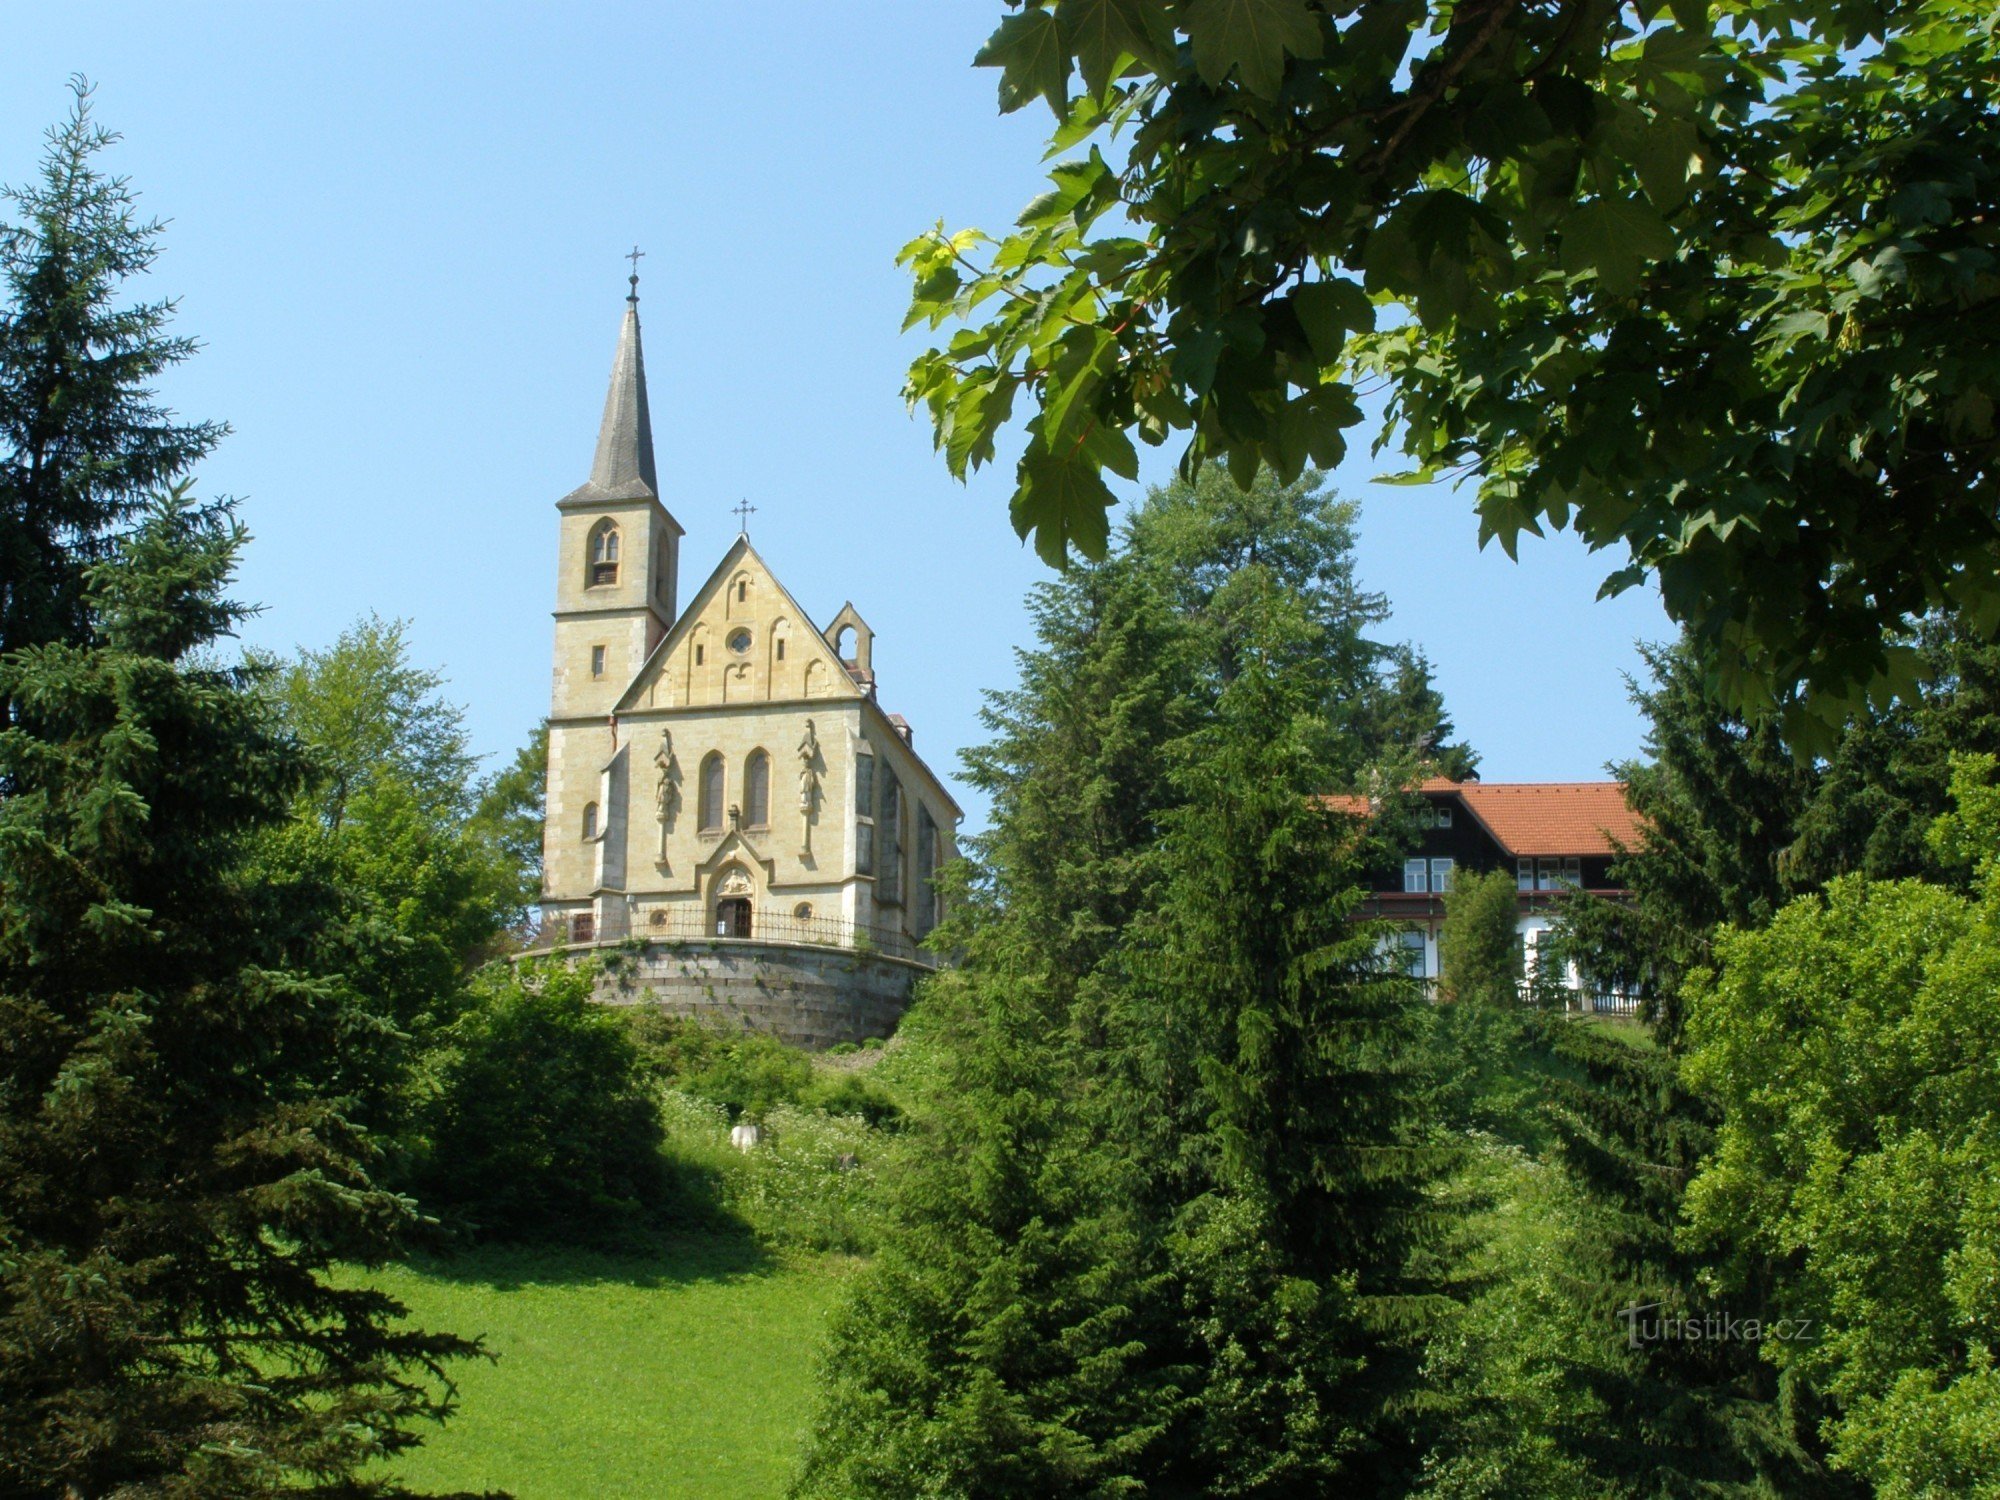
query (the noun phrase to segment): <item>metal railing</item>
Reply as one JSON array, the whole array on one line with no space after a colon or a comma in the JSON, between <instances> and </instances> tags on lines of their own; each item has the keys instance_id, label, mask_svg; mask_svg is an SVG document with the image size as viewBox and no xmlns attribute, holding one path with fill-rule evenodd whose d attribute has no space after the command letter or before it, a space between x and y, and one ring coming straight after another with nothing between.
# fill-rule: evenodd
<instances>
[{"instance_id":1,"label":"metal railing","mask_svg":"<svg viewBox=\"0 0 2000 1500\"><path fill-rule=\"evenodd\" d=\"M630 936L634 940L670 942L707 941L738 941L804 945L844 949L858 953L877 953L935 968L940 960L904 933L830 917L801 917L758 910L752 913L745 931L735 930L735 924L707 917L698 910L664 906L648 908L642 905L634 912Z\"/></svg>"}]
</instances>

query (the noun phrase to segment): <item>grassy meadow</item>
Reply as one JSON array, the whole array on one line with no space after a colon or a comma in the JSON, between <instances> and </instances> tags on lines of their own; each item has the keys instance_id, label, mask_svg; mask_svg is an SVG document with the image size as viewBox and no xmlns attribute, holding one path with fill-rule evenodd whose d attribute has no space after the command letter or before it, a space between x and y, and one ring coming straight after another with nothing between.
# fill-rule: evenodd
<instances>
[{"instance_id":1,"label":"grassy meadow","mask_svg":"<svg viewBox=\"0 0 2000 1500\"><path fill-rule=\"evenodd\" d=\"M766 1251L746 1237L668 1239L648 1254L609 1254L571 1249L490 1248L383 1270L374 1279L409 1306L421 1325L481 1335L498 1360L458 1367L461 1409L449 1424L398 1465L398 1477L422 1489L504 1490L523 1500L768 1500L783 1493L810 1413L814 1347L854 1260L840 1255Z\"/></svg>"}]
</instances>

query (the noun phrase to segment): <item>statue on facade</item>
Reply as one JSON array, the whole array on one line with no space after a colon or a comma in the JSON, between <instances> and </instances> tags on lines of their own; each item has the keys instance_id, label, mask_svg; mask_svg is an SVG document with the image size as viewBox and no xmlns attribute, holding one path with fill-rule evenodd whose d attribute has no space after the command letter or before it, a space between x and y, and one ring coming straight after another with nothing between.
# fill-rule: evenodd
<instances>
[{"instance_id":1,"label":"statue on facade","mask_svg":"<svg viewBox=\"0 0 2000 1500\"><path fill-rule=\"evenodd\" d=\"M803 830L802 857L810 857L812 831L822 796L819 772L822 762L813 720L808 719L797 753L800 761L799 780L799 801Z\"/></svg>"},{"instance_id":2,"label":"statue on facade","mask_svg":"<svg viewBox=\"0 0 2000 1500\"><path fill-rule=\"evenodd\" d=\"M657 862L664 869L668 862L668 838L680 800L679 788L680 772L674 752L670 729L664 729L660 747L654 758L658 773L656 804L660 826Z\"/></svg>"}]
</instances>

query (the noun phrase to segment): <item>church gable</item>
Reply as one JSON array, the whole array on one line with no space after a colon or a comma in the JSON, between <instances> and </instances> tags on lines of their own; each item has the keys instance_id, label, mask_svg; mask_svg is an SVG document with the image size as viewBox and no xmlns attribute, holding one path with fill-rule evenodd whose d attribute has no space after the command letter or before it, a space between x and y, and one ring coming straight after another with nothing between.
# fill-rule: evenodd
<instances>
[{"instance_id":1,"label":"church gable","mask_svg":"<svg viewBox=\"0 0 2000 1500\"><path fill-rule=\"evenodd\" d=\"M617 711L830 699L855 699L863 693L826 641L744 537L739 537L621 697Z\"/></svg>"}]
</instances>

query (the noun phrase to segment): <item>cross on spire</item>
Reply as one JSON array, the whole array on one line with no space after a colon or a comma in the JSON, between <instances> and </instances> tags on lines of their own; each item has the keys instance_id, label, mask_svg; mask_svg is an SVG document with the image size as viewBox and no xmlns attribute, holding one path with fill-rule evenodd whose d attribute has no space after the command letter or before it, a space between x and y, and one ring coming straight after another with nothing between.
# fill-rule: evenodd
<instances>
[{"instance_id":1,"label":"cross on spire","mask_svg":"<svg viewBox=\"0 0 2000 1500\"><path fill-rule=\"evenodd\" d=\"M631 262L632 270L628 279L631 289L627 299L636 301L637 295L636 290L638 282L638 261L646 254L636 245L625 257Z\"/></svg>"},{"instance_id":2,"label":"cross on spire","mask_svg":"<svg viewBox=\"0 0 2000 1500\"><path fill-rule=\"evenodd\" d=\"M739 502L738 506L732 508L733 512L739 516L740 530L743 535L747 535L748 516L756 512L757 508L750 504L746 499Z\"/></svg>"}]
</instances>

